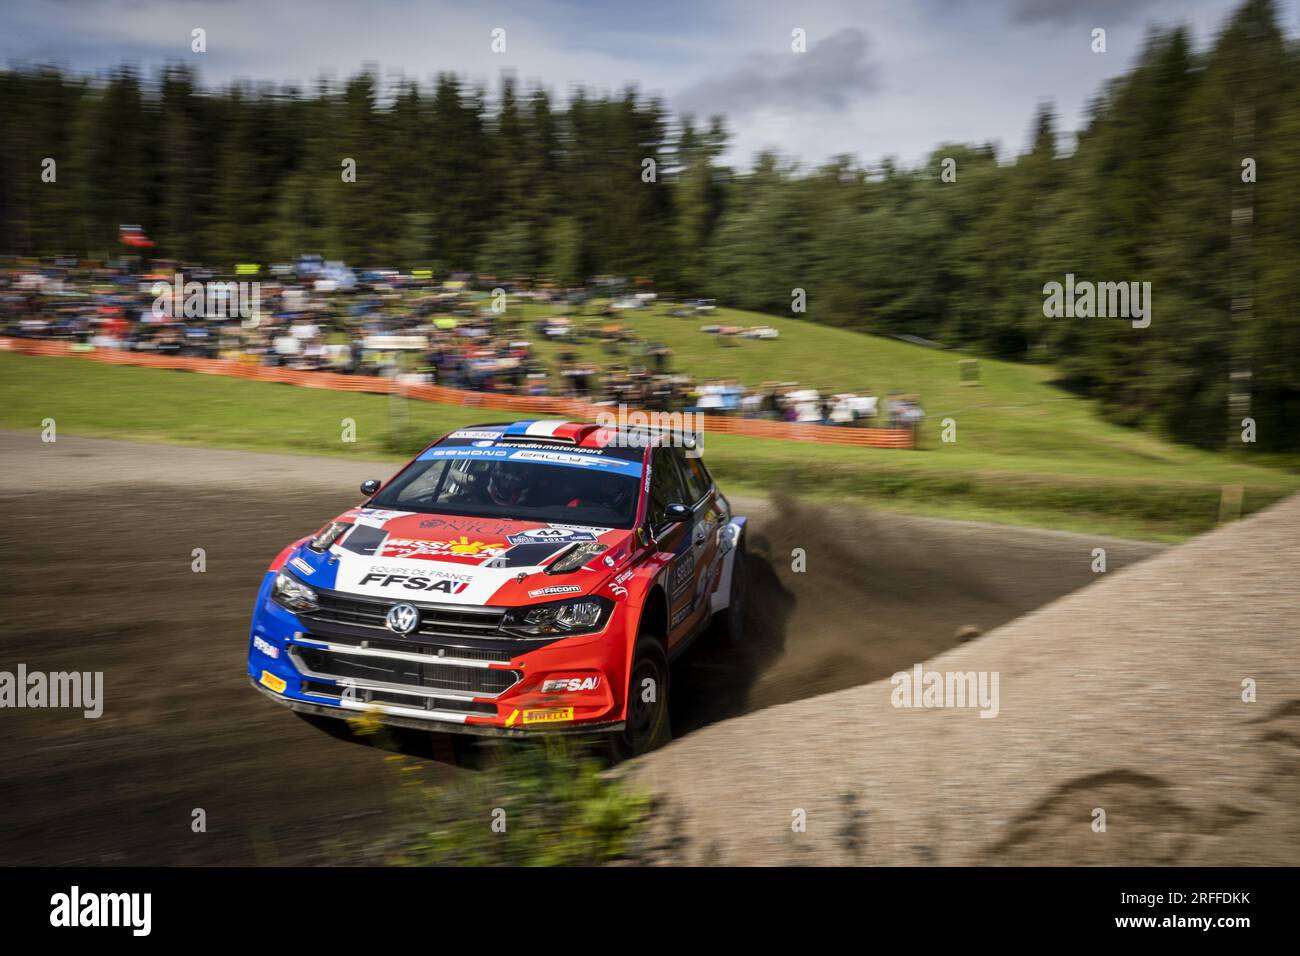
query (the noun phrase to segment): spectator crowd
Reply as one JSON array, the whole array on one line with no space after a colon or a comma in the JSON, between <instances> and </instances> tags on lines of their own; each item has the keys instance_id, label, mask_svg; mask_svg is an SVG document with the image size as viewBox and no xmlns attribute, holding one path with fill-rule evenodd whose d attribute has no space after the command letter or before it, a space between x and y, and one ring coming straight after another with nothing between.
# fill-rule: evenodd
<instances>
[{"instance_id":1,"label":"spectator crowd","mask_svg":"<svg viewBox=\"0 0 1300 956\"><path fill-rule=\"evenodd\" d=\"M598 289L561 290L479 277L475 293L473 276L455 275L436 283L431 276L383 270L356 272L317 261L273 268L270 278L220 277L200 268L153 265L146 271L126 263L104 267L63 260L0 270L0 333L8 336L65 340L77 348L110 348L356 375L396 376L412 383L433 383L457 389L538 396L556 395L639 408L849 427L873 426L918 429L925 415L916 396L893 394L883 404L869 392L825 393L796 382L768 382L750 388L733 379L699 380L672 368L672 348L642 339L619 321L619 308L645 307L653 294L593 303ZM546 316L526 325L504 301L542 304ZM757 337L775 337L775 332L759 326L753 330L722 330ZM712 299L684 305L698 312L713 311ZM600 363L590 360L591 344L603 354ZM591 322L574 321L592 306ZM674 315L687 314L682 306L671 307ZM533 341L551 343L540 351Z\"/></svg>"}]
</instances>

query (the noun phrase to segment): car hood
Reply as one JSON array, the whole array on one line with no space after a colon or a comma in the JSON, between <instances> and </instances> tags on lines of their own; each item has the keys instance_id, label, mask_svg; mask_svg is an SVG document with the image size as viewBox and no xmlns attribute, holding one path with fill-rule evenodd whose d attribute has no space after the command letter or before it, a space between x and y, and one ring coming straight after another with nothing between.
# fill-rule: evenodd
<instances>
[{"instance_id":1,"label":"car hood","mask_svg":"<svg viewBox=\"0 0 1300 956\"><path fill-rule=\"evenodd\" d=\"M356 508L338 517L337 522L352 526L322 554L303 544L290 558L286 568L312 586L361 596L429 603L516 606L590 593L629 561L634 538L631 531L579 525ZM564 551L578 544L597 544L606 548L571 573L546 574L542 571Z\"/></svg>"}]
</instances>

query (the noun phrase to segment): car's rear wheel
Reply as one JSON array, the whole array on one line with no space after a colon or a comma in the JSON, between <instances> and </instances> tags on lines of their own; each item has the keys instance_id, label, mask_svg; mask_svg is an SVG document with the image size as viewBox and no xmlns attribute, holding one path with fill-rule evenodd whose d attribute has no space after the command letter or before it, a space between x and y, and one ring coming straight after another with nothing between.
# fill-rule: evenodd
<instances>
[{"instance_id":1,"label":"car's rear wheel","mask_svg":"<svg viewBox=\"0 0 1300 956\"><path fill-rule=\"evenodd\" d=\"M635 645L632 666L628 684L627 712L624 730L610 736L615 757L621 758L634 757L659 747L671 739L668 707L669 673L667 658L661 643L652 635L640 635Z\"/></svg>"}]
</instances>

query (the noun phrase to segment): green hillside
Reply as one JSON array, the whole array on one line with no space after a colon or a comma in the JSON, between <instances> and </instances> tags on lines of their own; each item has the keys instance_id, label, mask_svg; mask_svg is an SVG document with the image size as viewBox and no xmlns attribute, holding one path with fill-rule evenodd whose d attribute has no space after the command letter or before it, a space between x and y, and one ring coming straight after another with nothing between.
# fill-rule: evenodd
<instances>
[{"instance_id":1,"label":"green hillside","mask_svg":"<svg viewBox=\"0 0 1300 956\"><path fill-rule=\"evenodd\" d=\"M914 452L719 436L706 439L706 460L729 490L754 494L784 492L815 497L849 498L877 508L1172 541L1209 529L1218 521L1220 490L1225 483L1244 486L1246 511L1258 509L1300 488L1300 475L1182 447L1099 422L1084 401L1061 395L1034 379L1045 370L985 363L985 387L971 390L943 380L943 366L952 367L953 355L835 330L815 330L809 339L839 342L840 363L854 345L895 381L934 382L934 386L907 384L926 398L932 417L953 413L959 422L957 443ZM0 428L39 429L44 418L55 418L60 433L269 451L363 457L394 462L421 443L465 423L510 418L507 413L144 368L105 365L74 358L39 358L0 353ZM791 335L775 342L744 342L734 350L787 349L800 337ZM356 421L356 442L341 441L344 418ZM805 341L791 351L813 353ZM682 321L648 316L647 322Z\"/></svg>"},{"instance_id":2,"label":"green hillside","mask_svg":"<svg viewBox=\"0 0 1300 956\"><path fill-rule=\"evenodd\" d=\"M977 386L961 385L958 364L970 354L930 348L801 320L720 307L706 317L673 318L662 305L652 309L623 311L608 320L592 315L574 317L577 324L595 330L606 324L619 324L634 332L637 339L667 344L674 350L670 368L702 379L733 378L751 386L770 381L793 381L824 391L871 393L883 397L895 391L918 395L928 415L922 446L943 456L944 468L961 464L972 468L1105 476L1117 472L1136 478L1176 479L1183 468L1196 467L1198 475L1229 463L1223 457L1166 442L1149 433L1108 423L1097 416L1095 403L1050 385L1053 368L980 358L981 383ZM568 345L542 341L529 327L543 315L565 313L529 305L519 309L525 335L554 368L557 353L567 349L599 365L642 361L635 346L612 353L599 341ZM772 326L782 334L777 340L757 340L699 332L701 325ZM949 416L956 421L957 443L944 445L939 439L939 423ZM930 456L903 467L933 467L938 463ZM1223 474L1234 473L1235 462Z\"/></svg>"}]
</instances>

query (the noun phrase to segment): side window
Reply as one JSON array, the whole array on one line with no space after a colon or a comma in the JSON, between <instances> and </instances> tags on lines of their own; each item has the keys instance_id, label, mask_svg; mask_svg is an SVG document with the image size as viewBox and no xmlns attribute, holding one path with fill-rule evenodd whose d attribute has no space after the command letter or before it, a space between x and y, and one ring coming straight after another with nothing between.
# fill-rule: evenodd
<instances>
[{"instance_id":1,"label":"side window","mask_svg":"<svg viewBox=\"0 0 1300 956\"><path fill-rule=\"evenodd\" d=\"M665 513L667 505L673 503L685 503L686 497L681 478L673 458L672 449L660 447L653 450L651 462L652 473L651 478L649 509L650 524L652 529L661 529L665 523Z\"/></svg>"},{"instance_id":2,"label":"side window","mask_svg":"<svg viewBox=\"0 0 1300 956\"><path fill-rule=\"evenodd\" d=\"M708 492L710 485L709 477L698 457L687 457L681 448L673 448L673 455L679 466L685 480L688 499L686 503L695 504Z\"/></svg>"},{"instance_id":3,"label":"side window","mask_svg":"<svg viewBox=\"0 0 1300 956\"><path fill-rule=\"evenodd\" d=\"M407 482L395 492L395 502L402 504L433 504L435 493L441 480L447 469L448 463L444 461L431 463L423 472Z\"/></svg>"}]
</instances>

